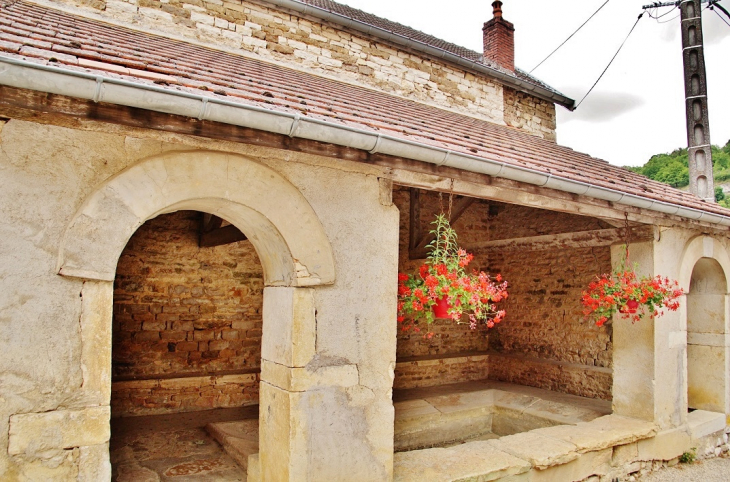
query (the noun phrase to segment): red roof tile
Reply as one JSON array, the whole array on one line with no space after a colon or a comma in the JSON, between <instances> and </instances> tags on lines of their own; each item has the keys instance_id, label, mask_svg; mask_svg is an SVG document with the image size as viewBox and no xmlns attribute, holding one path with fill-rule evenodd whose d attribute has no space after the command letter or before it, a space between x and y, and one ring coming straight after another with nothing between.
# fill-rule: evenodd
<instances>
[{"instance_id":1,"label":"red roof tile","mask_svg":"<svg viewBox=\"0 0 730 482\"><path fill-rule=\"evenodd\" d=\"M729 216L730 211L690 194L649 179L627 170L514 129L378 92L261 61L103 23L23 2L15 2L0 9L0 55L28 59L72 70L103 73L147 85L155 83L166 88L226 99L232 102L302 115L401 138L534 170L580 182L585 182L625 193Z\"/></svg>"}]
</instances>

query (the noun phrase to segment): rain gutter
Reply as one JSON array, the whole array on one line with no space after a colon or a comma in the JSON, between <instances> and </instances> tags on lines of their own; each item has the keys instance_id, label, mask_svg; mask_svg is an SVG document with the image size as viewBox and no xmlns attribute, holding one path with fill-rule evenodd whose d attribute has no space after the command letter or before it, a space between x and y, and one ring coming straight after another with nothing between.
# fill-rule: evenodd
<instances>
[{"instance_id":1,"label":"rain gutter","mask_svg":"<svg viewBox=\"0 0 730 482\"><path fill-rule=\"evenodd\" d=\"M240 126L392 156L405 158L511 180L653 211L722 226L730 226L730 217L622 192L486 158L475 156L328 121L309 118L296 113L282 112L206 96L149 85L0 56L0 84L13 87L126 106Z\"/></svg>"},{"instance_id":2,"label":"rain gutter","mask_svg":"<svg viewBox=\"0 0 730 482\"><path fill-rule=\"evenodd\" d=\"M563 95L540 86L520 79L512 75L478 62L459 56L448 51L370 24L315 6L303 3L296 0L265 0L275 5L295 11L303 15L308 15L368 34L407 48L447 61L458 66L482 73L497 79L504 84L517 90L528 93L549 102L559 104L571 111L575 110L575 101Z\"/></svg>"}]
</instances>

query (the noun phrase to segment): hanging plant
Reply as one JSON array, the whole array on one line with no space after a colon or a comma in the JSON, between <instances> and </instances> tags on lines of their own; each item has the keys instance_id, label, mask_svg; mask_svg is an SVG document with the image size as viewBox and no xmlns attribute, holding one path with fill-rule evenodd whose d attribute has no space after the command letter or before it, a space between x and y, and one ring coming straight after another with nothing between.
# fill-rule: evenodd
<instances>
[{"instance_id":1,"label":"hanging plant","mask_svg":"<svg viewBox=\"0 0 730 482\"><path fill-rule=\"evenodd\" d=\"M458 323L462 323L462 319L466 314L471 329L475 329L480 322L490 328L501 321L505 315L505 310L497 310L495 303L507 298L507 282L502 280L500 275L493 277L484 272L467 272L466 268L473 259L473 255L460 248L457 243L457 235L444 214L439 214L433 223L434 228L431 232L435 237L434 241L428 245L429 254L425 263L413 274L399 274L398 301L398 322L402 324L402 331L422 331L418 325L423 322L428 326L437 318L449 318ZM429 330L425 336L429 338L434 335Z\"/></svg>"},{"instance_id":2,"label":"hanging plant","mask_svg":"<svg viewBox=\"0 0 730 482\"><path fill-rule=\"evenodd\" d=\"M629 264L630 227L626 213L625 238L625 256L620 266L611 273L604 273L590 283L587 290L582 292L581 301L584 307L584 315L595 322L597 326L602 326L617 312L624 317L631 318L633 322L640 320L645 313L658 318L664 313L664 308L675 312L679 306L678 298L684 293L677 281L658 275L654 277L643 276L639 277L633 268L626 268Z\"/></svg>"},{"instance_id":3,"label":"hanging plant","mask_svg":"<svg viewBox=\"0 0 730 482\"><path fill-rule=\"evenodd\" d=\"M638 321L645 313L657 317L663 314L663 308L673 311L677 310L679 306L678 298L684 293L677 281L657 275L656 277L639 277L633 269L627 269L622 267L611 273L605 273L589 284L588 289L582 293L582 302L586 317L595 321L597 326L602 326L617 312L626 317L630 317L634 321Z\"/></svg>"}]
</instances>

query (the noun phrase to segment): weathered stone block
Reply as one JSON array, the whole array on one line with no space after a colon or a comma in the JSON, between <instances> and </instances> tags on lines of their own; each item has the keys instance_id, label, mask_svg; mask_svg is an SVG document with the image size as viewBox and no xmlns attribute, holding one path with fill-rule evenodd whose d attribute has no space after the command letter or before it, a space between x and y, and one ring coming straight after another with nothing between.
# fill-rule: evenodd
<instances>
[{"instance_id":1,"label":"weathered stone block","mask_svg":"<svg viewBox=\"0 0 730 482\"><path fill-rule=\"evenodd\" d=\"M262 358L289 367L302 367L311 361L315 354L316 325L313 293L311 289L278 287L266 287L264 293L264 324L265 328L262 339Z\"/></svg>"},{"instance_id":2,"label":"weathered stone block","mask_svg":"<svg viewBox=\"0 0 730 482\"><path fill-rule=\"evenodd\" d=\"M72 411L65 410L40 413L18 414L10 417L10 423L8 451L11 455L30 454L37 454L47 450L62 449L103 444L107 443L110 437L110 406L101 406Z\"/></svg>"},{"instance_id":3,"label":"weathered stone block","mask_svg":"<svg viewBox=\"0 0 730 482\"><path fill-rule=\"evenodd\" d=\"M349 387L357 385L359 380L357 366L348 364L336 366L293 368L264 360L262 360L262 367L261 378L272 385L285 390L295 392L302 392L312 388L332 386L341 387Z\"/></svg>"},{"instance_id":4,"label":"weathered stone block","mask_svg":"<svg viewBox=\"0 0 730 482\"><path fill-rule=\"evenodd\" d=\"M638 460L648 461L651 460L670 460L680 455L691 448L691 439L686 427L684 427L660 432L654 437L647 439L638 442Z\"/></svg>"}]
</instances>

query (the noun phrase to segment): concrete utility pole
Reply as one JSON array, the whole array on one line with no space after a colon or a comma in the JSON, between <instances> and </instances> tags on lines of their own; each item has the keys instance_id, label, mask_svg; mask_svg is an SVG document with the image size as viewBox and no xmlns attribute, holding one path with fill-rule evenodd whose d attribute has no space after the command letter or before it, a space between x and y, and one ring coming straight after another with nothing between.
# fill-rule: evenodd
<instances>
[{"instance_id":1,"label":"concrete utility pole","mask_svg":"<svg viewBox=\"0 0 730 482\"><path fill-rule=\"evenodd\" d=\"M704 56L701 11L701 0L683 0L680 4L685 88L690 192L709 202L715 202L712 156L710 137L706 76Z\"/></svg>"},{"instance_id":2,"label":"concrete utility pole","mask_svg":"<svg viewBox=\"0 0 730 482\"><path fill-rule=\"evenodd\" d=\"M717 3L712 0L680 0L673 2L658 2L642 7L646 9L669 6L679 6L681 14L681 22L685 91L686 118L688 145L689 191L709 202L715 202L712 158L709 123L706 76L704 56L701 11L702 3Z\"/></svg>"}]
</instances>

